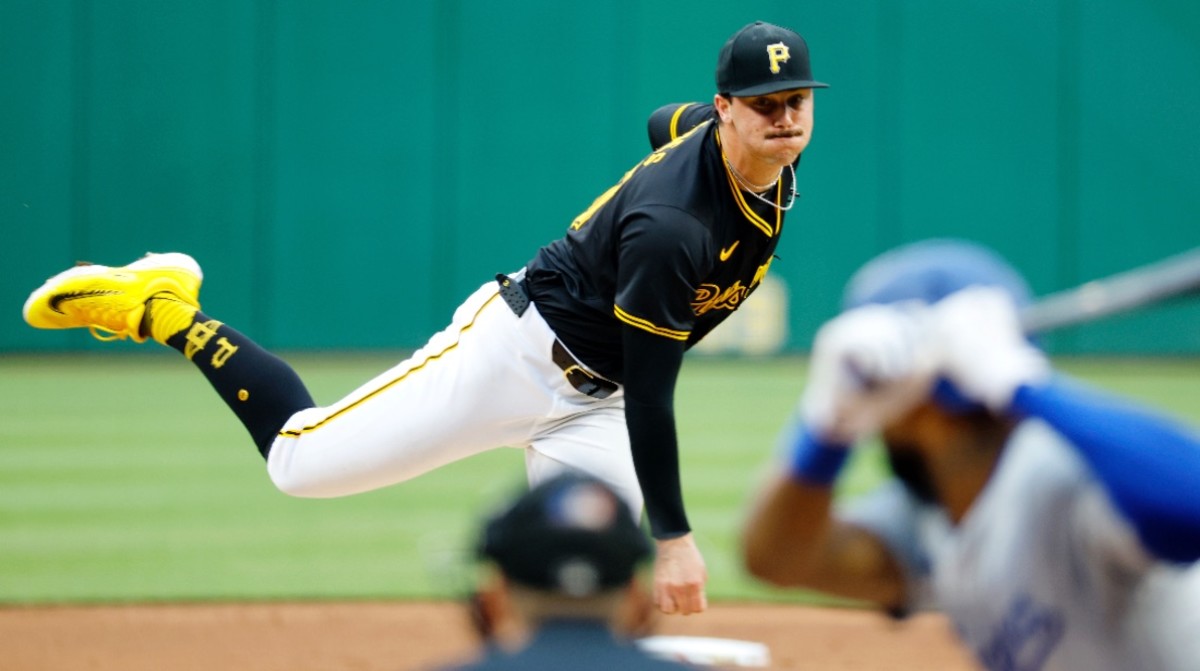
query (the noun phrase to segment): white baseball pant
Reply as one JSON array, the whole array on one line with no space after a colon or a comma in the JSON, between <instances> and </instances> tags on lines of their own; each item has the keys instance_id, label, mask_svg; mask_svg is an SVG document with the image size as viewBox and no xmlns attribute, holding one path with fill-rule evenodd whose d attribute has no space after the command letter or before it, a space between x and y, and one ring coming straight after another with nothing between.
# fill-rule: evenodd
<instances>
[{"instance_id":1,"label":"white baseball pant","mask_svg":"<svg viewBox=\"0 0 1200 671\"><path fill-rule=\"evenodd\" d=\"M519 318L499 296L497 282L489 282L476 291L456 310L451 324L405 361L374 378L334 404L298 412L287 421L274 442L267 461L268 473L278 489L293 496L322 498L349 495L399 483L460 459L499 447L524 448L528 481L533 485L569 468L586 472L610 484L640 518L643 500L634 469L625 421L623 388L602 400L577 392L550 357L555 336L533 303Z\"/></svg>"}]
</instances>

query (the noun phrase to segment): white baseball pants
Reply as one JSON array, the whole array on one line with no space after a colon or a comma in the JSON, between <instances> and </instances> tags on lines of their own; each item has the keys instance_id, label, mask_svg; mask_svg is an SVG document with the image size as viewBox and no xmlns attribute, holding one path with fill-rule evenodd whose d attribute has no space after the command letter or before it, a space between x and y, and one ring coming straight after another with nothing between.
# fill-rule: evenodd
<instances>
[{"instance_id":1,"label":"white baseball pants","mask_svg":"<svg viewBox=\"0 0 1200 671\"><path fill-rule=\"evenodd\" d=\"M632 461L624 415L623 388L604 399L591 398L572 387L550 356L555 336L533 304L518 318L499 296L497 282L485 283L456 310L451 324L410 357L330 406L307 409L291 416L274 442L267 461L269 475L280 491L300 497L335 497L367 491L402 482L454 461L498 447L524 448L527 473L531 486L568 468L586 472L611 485L639 517L643 502Z\"/></svg>"}]
</instances>

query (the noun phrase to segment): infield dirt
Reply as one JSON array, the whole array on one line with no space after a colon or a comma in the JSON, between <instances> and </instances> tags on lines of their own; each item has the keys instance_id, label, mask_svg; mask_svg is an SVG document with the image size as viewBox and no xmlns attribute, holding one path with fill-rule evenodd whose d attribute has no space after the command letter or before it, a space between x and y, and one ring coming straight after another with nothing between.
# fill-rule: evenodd
<instances>
[{"instance_id":1,"label":"infield dirt","mask_svg":"<svg viewBox=\"0 0 1200 671\"><path fill-rule=\"evenodd\" d=\"M454 603L310 603L21 607L0 608L0 668L9 671L233 671L394 671L431 668L470 657L476 646L462 608ZM655 633L742 639L768 644L773 668L822 671L911 670L969 671L978 669L955 640L945 618L927 613L898 624L872 612L781 605L717 604L700 616L660 618Z\"/></svg>"}]
</instances>

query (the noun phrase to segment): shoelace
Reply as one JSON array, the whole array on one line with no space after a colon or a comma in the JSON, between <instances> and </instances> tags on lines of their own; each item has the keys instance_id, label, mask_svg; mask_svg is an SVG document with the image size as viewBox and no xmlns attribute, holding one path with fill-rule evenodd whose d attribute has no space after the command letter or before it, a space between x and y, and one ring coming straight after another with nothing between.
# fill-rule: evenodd
<instances>
[{"instance_id":1,"label":"shoelace","mask_svg":"<svg viewBox=\"0 0 1200 671\"><path fill-rule=\"evenodd\" d=\"M101 341L125 340L129 335L127 328L115 329L100 324L111 322L113 318L119 316L122 312L111 309L99 309L92 307L85 311L88 329L92 336Z\"/></svg>"},{"instance_id":2,"label":"shoelace","mask_svg":"<svg viewBox=\"0 0 1200 671\"><path fill-rule=\"evenodd\" d=\"M89 325L89 331L93 337L101 341L110 342L108 341L122 340L127 338L128 334L107 329L107 328ZM112 334L110 335L102 335L102 333L107 334Z\"/></svg>"}]
</instances>

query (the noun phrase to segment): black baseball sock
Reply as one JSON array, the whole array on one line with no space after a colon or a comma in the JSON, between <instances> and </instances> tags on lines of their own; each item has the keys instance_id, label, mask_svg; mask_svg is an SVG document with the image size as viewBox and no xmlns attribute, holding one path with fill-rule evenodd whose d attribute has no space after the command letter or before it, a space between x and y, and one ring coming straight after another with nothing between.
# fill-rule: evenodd
<instances>
[{"instance_id":1,"label":"black baseball sock","mask_svg":"<svg viewBox=\"0 0 1200 671\"><path fill-rule=\"evenodd\" d=\"M315 406L314 401L300 378L286 362L265 350L235 329L196 311L191 324L166 338L165 344L181 352L197 366L250 433L264 459L268 456L273 441L288 418L298 411Z\"/></svg>"}]
</instances>

